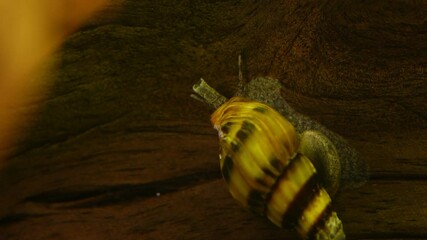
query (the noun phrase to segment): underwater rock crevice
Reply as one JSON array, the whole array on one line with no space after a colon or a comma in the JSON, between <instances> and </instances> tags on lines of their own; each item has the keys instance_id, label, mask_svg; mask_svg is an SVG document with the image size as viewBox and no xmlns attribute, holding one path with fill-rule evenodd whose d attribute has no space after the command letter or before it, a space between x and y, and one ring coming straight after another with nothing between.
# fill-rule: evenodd
<instances>
[{"instance_id":1,"label":"underwater rock crevice","mask_svg":"<svg viewBox=\"0 0 427 240\"><path fill-rule=\"evenodd\" d=\"M179 191L220 178L219 171L194 173L187 175L159 181L139 184L125 184L109 186L78 186L61 189L51 190L46 192L42 192L32 196L29 196L22 200L25 203L32 203L44 205L48 208L52 207L55 209L64 209L83 208L100 207L108 205L123 204L134 201L142 201L147 198L158 197L161 195L173 193Z\"/></svg>"}]
</instances>

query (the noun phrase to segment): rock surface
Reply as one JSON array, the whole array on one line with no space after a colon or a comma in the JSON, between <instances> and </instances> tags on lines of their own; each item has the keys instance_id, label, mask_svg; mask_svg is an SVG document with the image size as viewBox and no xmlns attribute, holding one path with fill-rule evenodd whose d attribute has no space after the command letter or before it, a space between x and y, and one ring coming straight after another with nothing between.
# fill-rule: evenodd
<instances>
[{"instance_id":1,"label":"rock surface","mask_svg":"<svg viewBox=\"0 0 427 240\"><path fill-rule=\"evenodd\" d=\"M79 31L69 37L58 55L59 68L51 74L56 82L42 105L14 154L0 171L0 239L280 239L297 236L293 232L280 229L240 208L229 195L219 173L217 137L209 122L209 109L189 97L191 87L201 77L227 96L231 96L237 87L237 55L242 54L245 81L258 76L269 76L279 79L283 85L283 96L299 111L315 119L348 139L370 164L371 180L361 188L341 193L336 197L334 205L343 222L348 239L427 238L427 1L298 1L286 0L264 1L152 1L116 0L107 12L95 18Z\"/></svg>"}]
</instances>

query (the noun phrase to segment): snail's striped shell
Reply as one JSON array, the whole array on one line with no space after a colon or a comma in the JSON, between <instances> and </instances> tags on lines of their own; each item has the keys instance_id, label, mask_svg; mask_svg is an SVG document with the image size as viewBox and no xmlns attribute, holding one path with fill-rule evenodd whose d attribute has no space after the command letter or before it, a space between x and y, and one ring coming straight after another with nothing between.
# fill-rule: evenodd
<instances>
[{"instance_id":1,"label":"snail's striped shell","mask_svg":"<svg viewBox=\"0 0 427 240\"><path fill-rule=\"evenodd\" d=\"M219 132L221 150L220 157L220 165L223 176L233 197L244 206L262 215L266 215L273 223L281 227L294 226L303 238L314 237L322 239L344 239L344 235L341 222L330 208L331 200L328 194L319 182L315 168L309 159L298 152L298 138L294 127L281 115L273 109L262 103L251 101L238 97L234 97L217 109L212 115L211 122Z\"/></svg>"}]
</instances>

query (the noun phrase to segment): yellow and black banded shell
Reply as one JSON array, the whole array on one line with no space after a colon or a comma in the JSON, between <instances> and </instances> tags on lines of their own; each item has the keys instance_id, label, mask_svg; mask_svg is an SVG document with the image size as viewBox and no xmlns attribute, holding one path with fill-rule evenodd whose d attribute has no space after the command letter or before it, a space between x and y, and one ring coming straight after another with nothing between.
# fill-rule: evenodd
<instances>
[{"instance_id":1,"label":"yellow and black banded shell","mask_svg":"<svg viewBox=\"0 0 427 240\"><path fill-rule=\"evenodd\" d=\"M211 119L212 123L219 133L221 151L220 156L221 171L233 197L245 207L259 214L267 216L273 223L280 227L294 227L303 238L323 237L322 239L345 239L341 222L331 210L331 199L318 180L316 169L308 158L298 152L298 138L294 127L280 114L265 104L244 99L240 97L234 97L218 108L212 115Z\"/></svg>"}]
</instances>

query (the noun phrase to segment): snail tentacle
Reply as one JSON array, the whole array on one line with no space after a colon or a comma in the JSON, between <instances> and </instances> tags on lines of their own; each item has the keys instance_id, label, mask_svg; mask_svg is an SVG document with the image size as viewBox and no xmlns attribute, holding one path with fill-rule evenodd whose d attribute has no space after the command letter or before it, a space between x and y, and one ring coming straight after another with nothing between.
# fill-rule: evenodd
<instances>
[{"instance_id":1,"label":"snail tentacle","mask_svg":"<svg viewBox=\"0 0 427 240\"><path fill-rule=\"evenodd\" d=\"M199 83L193 85L193 90L197 95L193 94L189 96L197 100L205 103L209 105L215 109L219 107L224 104L227 100L227 98L222 95L215 90L215 89L210 86L201 78Z\"/></svg>"},{"instance_id":2,"label":"snail tentacle","mask_svg":"<svg viewBox=\"0 0 427 240\"><path fill-rule=\"evenodd\" d=\"M238 88L235 94L235 96L243 96L243 95L245 91L245 84L243 79L242 66L242 61L240 53L238 56L238 71L239 69L238 76Z\"/></svg>"}]
</instances>

